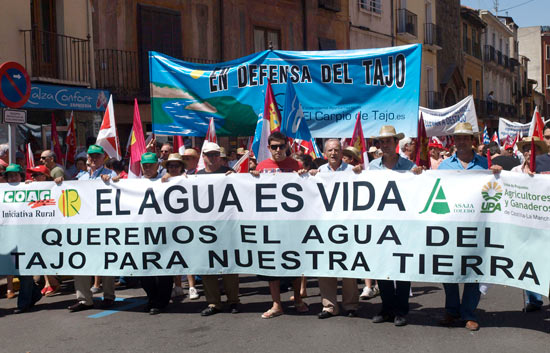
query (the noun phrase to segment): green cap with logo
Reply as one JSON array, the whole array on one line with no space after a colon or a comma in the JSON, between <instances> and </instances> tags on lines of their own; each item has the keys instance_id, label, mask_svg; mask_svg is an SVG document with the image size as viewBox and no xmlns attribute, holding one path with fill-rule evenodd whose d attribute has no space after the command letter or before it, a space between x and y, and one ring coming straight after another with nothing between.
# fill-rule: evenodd
<instances>
[{"instance_id":1,"label":"green cap with logo","mask_svg":"<svg viewBox=\"0 0 550 353\"><path fill-rule=\"evenodd\" d=\"M90 145L87 151L87 154L104 154L104 149L102 146L96 145Z\"/></svg>"},{"instance_id":2,"label":"green cap with logo","mask_svg":"<svg viewBox=\"0 0 550 353\"><path fill-rule=\"evenodd\" d=\"M151 152L147 152L141 155L141 164L153 164L158 163L158 158L156 154L156 153Z\"/></svg>"},{"instance_id":3,"label":"green cap with logo","mask_svg":"<svg viewBox=\"0 0 550 353\"><path fill-rule=\"evenodd\" d=\"M12 163L7 166L4 172L4 174L10 172L20 173L24 173L23 170L23 168L18 164Z\"/></svg>"}]
</instances>

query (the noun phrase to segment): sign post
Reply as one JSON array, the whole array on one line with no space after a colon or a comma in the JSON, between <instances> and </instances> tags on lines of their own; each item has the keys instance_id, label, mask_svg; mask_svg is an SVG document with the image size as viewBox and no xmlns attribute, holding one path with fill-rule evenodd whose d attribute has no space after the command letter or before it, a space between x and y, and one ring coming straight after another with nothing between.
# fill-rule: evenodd
<instances>
[{"instance_id":1,"label":"sign post","mask_svg":"<svg viewBox=\"0 0 550 353\"><path fill-rule=\"evenodd\" d=\"M31 84L29 76L24 67L18 63L14 62L6 62L0 65L0 101L8 107L15 109L22 107L28 101L31 90ZM26 111L8 110L3 111L4 123L8 123L10 154L9 163L14 163L16 148L15 124L26 123Z\"/></svg>"}]
</instances>

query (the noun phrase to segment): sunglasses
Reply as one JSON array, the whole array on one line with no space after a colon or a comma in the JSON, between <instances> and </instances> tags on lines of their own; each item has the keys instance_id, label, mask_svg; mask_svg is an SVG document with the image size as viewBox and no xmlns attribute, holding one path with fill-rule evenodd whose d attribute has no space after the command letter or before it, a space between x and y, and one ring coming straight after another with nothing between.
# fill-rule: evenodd
<instances>
[{"instance_id":1,"label":"sunglasses","mask_svg":"<svg viewBox=\"0 0 550 353\"><path fill-rule=\"evenodd\" d=\"M271 150L283 150L285 149L287 145L285 144L276 144L276 145L274 144L269 146Z\"/></svg>"},{"instance_id":2,"label":"sunglasses","mask_svg":"<svg viewBox=\"0 0 550 353\"><path fill-rule=\"evenodd\" d=\"M550 139L550 135L544 135L544 139Z\"/></svg>"},{"instance_id":3,"label":"sunglasses","mask_svg":"<svg viewBox=\"0 0 550 353\"><path fill-rule=\"evenodd\" d=\"M181 164L177 163L169 163L165 166L167 166L167 168L177 168L181 166Z\"/></svg>"},{"instance_id":4,"label":"sunglasses","mask_svg":"<svg viewBox=\"0 0 550 353\"><path fill-rule=\"evenodd\" d=\"M203 154L209 157L209 158L217 156L220 156L220 153L218 152L208 152L210 153L205 153Z\"/></svg>"},{"instance_id":5,"label":"sunglasses","mask_svg":"<svg viewBox=\"0 0 550 353\"><path fill-rule=\"evenodd\" d=\"M41 155L40 160L44 160L48 158L48 156L42 156Z\"/></svg>"}]
</instances>

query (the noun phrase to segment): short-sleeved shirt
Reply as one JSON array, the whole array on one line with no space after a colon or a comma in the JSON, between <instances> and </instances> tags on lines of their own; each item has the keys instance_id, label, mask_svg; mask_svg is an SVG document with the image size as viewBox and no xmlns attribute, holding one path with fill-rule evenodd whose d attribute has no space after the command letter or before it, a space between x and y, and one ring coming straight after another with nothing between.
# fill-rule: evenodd
<instances>
[{"instance_id":1,"label":"short-sleeved shirt","mask_svg":"<svg viewBox=\"0 0 550 353\"><path fill-rule=\"evenodd\" d=\"M545 172L549 172L550 170L550 155L548 154L544 154L536 157L536 173Z\"/></svg>"},{"instance_id":2,"label":"short-sleeved shirt","mask_svg":"<svg viewBox=\"0 0 550 353\"><path fill-rule=\"evenodd\" d=\"M416 167L415 163L407 159L400 156L398 156L398 160L394 167L391 169L397 171L410 170ZM383 157L382 157L375 159L369 163L369 170L387 170L386 166L384 165L382 161Z\"/></svg>"},{"instance_id":3,"label":"short-sleeved shirt","mask_svg":"<svg viewBox=\"0 0 550 353\"><path fill-rule=\"evenodd\" d=\"M303 168L301 163L290 157L288 157L282 161L277 162L271 159L267 159L261 162L257 165L256 170L263 173L286 172L290 172L297 171Z\"/></svg>"},{"instance_id":4,"label":"short-sleeved shirt","mask_svg":"<svg viewBox=\"0 0 550 353\"><path fill-rule=\"evenodd\" d=\"M82 171L78 174L76 178L79 180L94 180L100 178L101 175L108 175L112 178L116 176L116 174L114 171L104 167L97 169L93 174L89 174L91 173L87 171Z\"/></svg>"},{"instance_id":5,"label":"short-sleeved shirt","mask_svg":"<svg viewBox=\"0 0 550 353\"><path fill-rule=\"evenodd\" d=\"M58 165L55 166L55 167L50 170L50 176L54 179L58 177L64 177L65 173L62 167Z\"/></svg>"},{"instance_id":6,"label":"short-sleeved shirt","mask_svg":"<svg viewBox=\"0 0 550 353\"><path fill-rule=\"evenodd\" d=\"M342 161L339 167L335 170L334 170L330 167L328 163L325 164L319 167L318 170L320 172L326 172L345 171L352 171L354 167Z\"/></svg>"},{"instance_id":7,"label":"short-sleeved shirt","mask_svg":"<svg viewBox=\"0 0 550 353\"><path fill-rule=\"evenodd\" d=\"M465 169L462 164L455 154L441 162L437 170L479 170L488 169L487 159L484 157L474 153L474 157L467 166Z\"/></svg>"},{"instance_id":8,"label":"short-sleeved shirt","mask_svg":"<svg viewBox=\"0 0 550 353\"><path fill-rule=\"evenodd\" d=\"M206 169L202 169L197 172L196 174L202 174L200 175L209 174L224 174L232 169L226 166L223 166L223 165L215 171L211 172L207 172Z\"/></svg>"}]
</instances>

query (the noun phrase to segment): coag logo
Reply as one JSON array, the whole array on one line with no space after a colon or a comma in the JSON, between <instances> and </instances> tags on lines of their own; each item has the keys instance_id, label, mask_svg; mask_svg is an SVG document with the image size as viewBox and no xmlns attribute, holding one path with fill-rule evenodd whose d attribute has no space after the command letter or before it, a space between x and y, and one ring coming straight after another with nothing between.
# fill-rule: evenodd
<instances>
[{"instance_id":1,"label":"coag logo","mask_svg":"<svg viewBox=\"0 0 550 353\"><path fill-rule=\"evenodd\" d=\"M51 190L11 190L9 191L5 191L3 197L3 203L23 203L39 201L44 200L51 200Z\"/></svg>"},{"instance_id":2,"label":"coag logo","mask_svg":"<svg viewBox=\"0 0 550 353\"><path fill-rule=\"evenodd\" d=\"M81 205L81 200L77 191L73 189L68 189L62 191L60 198L58 200L58 207L62 214L66 217L70 217L75 215L79 212Z\"/></svg>"},{"instance_id":3,"label":"coag logo","mask_svg":"<svg viewBox=\"0 0 550 353\"><path fill-rule=\"evenodd\" d=\"M439 214L443 214L450 213L449 205L446 200L445 194L441 185L440 187L440 178L438 178L432 190L428 200L423 210L419 214L425 213L430 209L431 213Z\"/></svg>"},{"instance_id":4,"label":"coag logo","mask_svg":"<svg viewBox=\"0 0 550 353\"><path fill-rule=\"evenodd\" d=\"M482 203L481 212L484 213L493 213L498 210L500 212L501 208L499 201L502 196L502 189L500 185L496 182L490 182L483 186L481 194L485 202Z\"/></svg>"}]
</instances>

